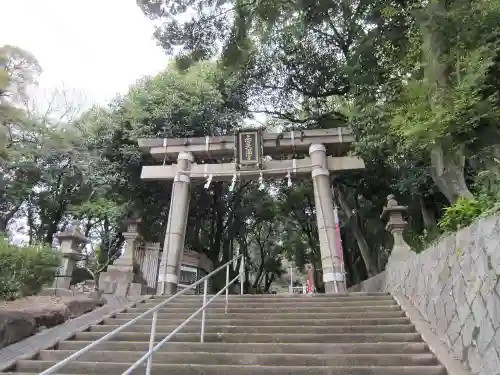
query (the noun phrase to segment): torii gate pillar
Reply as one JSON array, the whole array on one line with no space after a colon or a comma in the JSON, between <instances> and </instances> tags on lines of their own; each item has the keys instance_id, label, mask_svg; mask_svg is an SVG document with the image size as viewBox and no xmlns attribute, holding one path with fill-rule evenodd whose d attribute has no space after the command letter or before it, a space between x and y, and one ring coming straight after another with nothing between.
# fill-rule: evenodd
<instances>
[{"instance_id":1,"label":"torii gate pillar","mask_svg":"<svg viewBox=\"0 0 500 375\"><path fill-rule=\"evenodd\" d=\"M312 144L309 149L309 153L313 167L312 174L316 213L319 240L320 244L320 251L323 273L323 279L325 287L325 293L345 293L346 291L344 276L341 271L341 261L335 228L334 209L330 178L330 173L327 167L326 158L326 147L322 144Z\"/></svg>"},{"instance_id":2,"label":"torii gate pillar","mask_svg":"<svg viewBox=\"0 0 500 375\"><path fill-rule=\"evenodd\" d=\"M177 293L177 288L180 262L184 248L186 228L189 210L190 190L190 178L189 173L182 173L190 171L194 158L191 152L182 152L178 154L177 169L177 174L173 183L169 212L169 216L160 266L158 280L157 295L172 295Z\"/></svg>"}]
</instances>

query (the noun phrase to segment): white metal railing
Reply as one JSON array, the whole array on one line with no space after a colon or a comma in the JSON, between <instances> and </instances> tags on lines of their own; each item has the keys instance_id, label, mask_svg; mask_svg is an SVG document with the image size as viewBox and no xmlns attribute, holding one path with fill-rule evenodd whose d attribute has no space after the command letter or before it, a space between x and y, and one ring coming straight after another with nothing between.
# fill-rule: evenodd
<instances>
[{"instance_id":1,"label":"white metal railing","mask_svg":"<svg viewBox=\"0 0 500 375\"><path fill-rule=\"evenodd\" d=\"M150 334L149 347L149 351L127 369L122 375L127 375L140 366L147 360L146 375L150 375L152 366L152 358L153 354L172 338L178 332L201 312L202 316L200 338L200 342L204 343L204 337L206 317L206 309L211 302L225 291L225 313L228 313L229 288L236 280L240 279L240 294L243 294L243 289L245 272L244 259L243 254L241 254L231 260L189 286L133 319L85 347L69 356L60 362L39 374L40 375L46 375L53 374L82 355L95 348L100 344L109 340L119 333L123 331L148 315L153 314ZM180 296L195 288L202 283L204 284L203 305L190 316L168 335L157 344L155 346L156 327L159 309ZM208 285L208 279L223 269L226 269L226 286L218 292L207 301ZM230 267L241 258L239 274L230 281Z\"/></svg>"}]
</instances>

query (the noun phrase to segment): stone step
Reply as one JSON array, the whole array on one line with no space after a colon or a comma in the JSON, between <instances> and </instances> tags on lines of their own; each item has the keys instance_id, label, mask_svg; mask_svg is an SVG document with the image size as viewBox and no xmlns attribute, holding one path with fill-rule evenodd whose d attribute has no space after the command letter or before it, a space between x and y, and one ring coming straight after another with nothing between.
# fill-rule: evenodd
<instances>
[{"instance_id":1,"label":"stone step","mask_svg":"<svg viewBox=\"0 0 500 375\"><path fill-rule=\"evenodd\" d=\"M338 343L383 342L417 342L421 340L421 336L417 333L389 333L367 334L268 334L264 333L256 334L249 334L229 333L217 334L209 333L204 336L205 342L216 342L239 343L251 342L252 343ZM136 332L119 332L109 340L116 341L149 341L150 334L147 332L142 333ZM170 340L173 342L196 342L200 340L200 333L178 333ZM105 334L101 332L80 332L75 334L75 340L93 341L101 337ZM156 334L156 340L158 341L164 338L166 334Z\"/></svg>"},{"instance_id":2,"label":"stone step","mask_svg":"<svg viewBox=\"0 0 500 375\"><path fill-rule=\"evenodd\" d=\"M369 296L352 298L348 297L342 297L338 298L330 297L314 297L262 298L238 298L229 296L228 302L236 304L282 304L305 305L349 303L355 304L370 303L391 303L395 302L392 296L385 296L379 297ZM201 303L203 300L202 296L192 296L195 298L190 298L181 296L167 302L167 304L171 304L175 303L180 304L194 304ZM156 298L152 297L147 299L145 303L156 304L166 301L166 298ZM211 303L225 303L225 296L223 295L215 298ZM207 296L207 300L211 300L212 296Z\"/></svg>"},{"instance_id":3,"label":"stone step","mask_svg":"<svg viewBox=\"0 0 500 375\"><path fill-rule=\"evenodd\" d=\"M396 318L383 318L361 319L316 319L312 320L296 319L283 319L279 320L273 319L264 320L232 319L215 319L211 316L206 322L211 325L244 325L248 327L255 326L306 326L310 325L319 326L334 326L357 325L390 325L411 324L410 319L406 317ZM156 320L158 325L180 325L186 318L170 319L163 319L161 318ZM104 324L122 325L130 321L128 319L112 318L104 319ZM139 323L144 324L147 322L150 327L152 319L140 319ZM194 319L188 324L201 325L201 319Z\"/></svg>"},{"instance_id":4,"label":"stone step","mask_svg":"<svg viewBox=\"0 0 500 375\"><path fill-rule=\"evenodd\" d=\"M247 366L237 365L179 365L154 363L151 374L156 375L174 374L179 375L265 375L271 374L276 375L447 375L443 366L351 366L347 367L335 366L313 366L309 367L295 366L267 366L251 365ZM71 374L102 375L121 375L131 365L127 363L100 362L74 362L67 365L60 373ZM28 373L39 373L58 363L51 361L20 360L17 365L17 371ZM144 375L145 367L136 369L131 374Z\"/></svg>"},{"instance_id":5,"label":"stone step","mask_svg":"<svg viewBox=\"0 0 500 375\"><path fill-rule=\"evenodd\" d=\"M260 300L287 300L285 299L294 300L336 300L341 299L345 300L350 299L365 299L369 298L380 299L394 299L389 293L382 292L378 293L374 293L358 292L357 293L329 294L305 295L273 294L261 295L253 294L249 295L231 294L230 293L229 298L237 301L238 299L247 301ZM176 298L177 299L192 300L200 300L204 297L201 295L184 295ZM170 298L170 296L155 296L150 297L153 299L164 300ZM224 299L224 295L220 295L216 298ZM208 294L209 298L214 296L214 294Z\"/></svg>"},{"instance_id":6,"label":"stone step","mask_svg":"<svg viewBox=\"0 0 500 375\"><path fill-rule=\"evenodd\" d=\"M239 308L231 306L228 306L228 313L247 313L251 311L254 314L264 314L285 312L290 313L302 313L307 312L326 313L377 312L401 311L400 306L396 305L375 306L367 305L361 305L363 306L351 307L332 307L299 306L284 308L273 307L261 308ZM194 312L197 308L189 307L178 307L166 306L159 309L159 313L185 313L189 314ZM141 313L149 310L152 307L137 305L137 307L127 309L126 312L133 313ZM206 309L207 312L218 314L225 313L225 307L214 307L210 305Z\"/></svg>"},{"instance_id":7,"label":"stone step","mask_svg":"<svg viewBox=\"0 0 500 375\"><path fill-rule=\"evenodd\" d=\"M422 342L387 342L365 343L324 343L320 344L308 343L219 343L179 342L181 343L170 342L159 349L160 352L198 352L221 353L263 353L306 354L353 354L357 353L362 354L398 354L427 353L429 352L426 344ZM127 351L138 351L142 353L147 352L149 345L149 341L137 341L133 342L121 341L109 341L100 344L96 350ZM75 351L81 349L92 343L89 341L79 341L67 340L59 343L57 348L61 350L66 350Z\"/></svg>"},{"instance_id":8,"label":"stone step","mask_svg":"<svg viewBox=\"0 0 500 375\"><path fill-rule=\"evenodd\" d=\"M363 325L352 326L348 325L344 326L316 326L312 325L296 326L256 326L234 325L213 325L212 322L206 322L208 323L205 327L205 333L259 333L263 332L270 333L298 333L321 334L358 333L411 333L415 332L415 328L412 324L394 325L375 325L361 326ZM90 329L91 332L111 332L121 326L119 325L93 325ZM126 328L124 332L150 332L152 325L141 325L137 324ZM176 329L179 325L156 325L156 332L167 335ZM186 333L200 333L200 324L191 324L185 327L179 332Z\"/></svg>"},{"instance_id":9,"label":"stone step","mask_svg":"<svg viewBox=\"0 0 500 375\"><path fill-rule=\"evenodd\" d=\"M283 301L271 302L273 301L256 302L228 301L228 307L243 309L252 308L293 308L300 307L305 308L309 307L314 308L325 308L348 307L371 306L393 306L398 304L394 299L388 299L386 300L351 301L334 301L330 302L318 301L312 301L306 304L302 303ZM203 301L180 301L174 300L165 304L164 307L186 308L190 308L194 309L201 306ZM156 306L162 301L154 300L147 300L146 302L140 303L135 307L146 307L151 308ZM214 307L223 308L225 307L225 300L221 300L211 301L210 306Z\"/></svg>"},{"instance_id":10,"label":"stone step","mask_svg":"<svg viewBox=\"0 0 500 375\"><path fill-rule=\"evenodd\" d=\"M306 312L296 312L292 313L286 312L262 313L258 315L247 310L245 313L219 313L209 312L209 318L214 319L248 320L257 318L264 320L269 320L301 319L307 321L313 321L316 319L351 319L394 318L406 317L404 311L371 311L361 312L357 311L340 313L336 312L322 312L320 313L312 311ZM190 311L186 313L159 312L158 317L162 319L186 319L195 311ZM115 317L117 318L130 320L142 314L141 312L126 312L116 314ZM141 319L152 320L153 312ZM199 316L201 317L201 312Z\"/></svg>"},{"instance_id":11,"label":"stone step","mask_svg":"<svg viewBox=\"0 0 500 375\"><path fill-rule=\"evenodd\" d=\"M170 364L243 365L280 366L423 366L438 365L437 361L431 353L420 354L336 354L265 354L261 353L255 354L242 353L238 354L231 353L183 352L162 352L154 355L153 363ZM141 358L145 353L133 351L101 351L88 352L77 359L83 362L120 362L125 358L132 363ZM40 359L44 361L61 361L73 353L72 351L54 350L45 350L40 352Z\"/></svg>"}]
</instances>

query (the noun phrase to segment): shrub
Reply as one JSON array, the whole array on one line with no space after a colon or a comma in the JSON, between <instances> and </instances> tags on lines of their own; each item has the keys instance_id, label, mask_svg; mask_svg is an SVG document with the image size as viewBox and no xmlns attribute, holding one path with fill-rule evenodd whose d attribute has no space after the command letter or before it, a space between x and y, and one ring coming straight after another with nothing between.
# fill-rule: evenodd
<instances>
[{"instance_id":1,"label":"shrub","mask_svg":"<svg viewBox=\"0 0 500 375\"><path fill-rule=\"evenodd\" d=\"M460 196L456 203L446 208L442 219L438 224L439 228L447 232L455 231L469 225L477 218L483 215L490 207L490 203L487 199L481 198L467 199Z\"/></svg>"},{"instance_id":2,"label":"shrub","mask_svg":"<svg viewBox=\"0 0 500 375\"><path fill-rule=\"evenodd\" d=\"M13 299L38 293L43 287L51 284L54 279L55 272L60 263L60 254L49 247L38 245L22 247L16 246L10 243L7 239L0 237L0 299Z\"/></svg>"}]
</instances>

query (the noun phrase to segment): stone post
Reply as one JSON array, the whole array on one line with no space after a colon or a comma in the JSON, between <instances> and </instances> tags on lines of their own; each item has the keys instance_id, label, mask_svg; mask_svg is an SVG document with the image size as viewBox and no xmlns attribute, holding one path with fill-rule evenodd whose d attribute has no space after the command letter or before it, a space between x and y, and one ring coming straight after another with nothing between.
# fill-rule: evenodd
<instances>
[{"instance_id":1,"label":"stone post","mask_svg":"<svg viewBox=\"0 0 500 375\"><path fill-rule=\"evenodd\" d=\"M341 264L336 236L333 199L330 181L330 174L326 164L326 149L324 145L320 144L312 144L309 149L309 153L313 167L312 172L313 186L320 246L320 250L325 288L325 293L345 293L346 291L344 276L341 270Z\"/></svg>"},{"instance_id":2,"label":"stone post","mask_svg":"<svg viewBox=\"0 0 500 375\"><path fill-rule=\"evenodd\" d=\"M122 234L125 239L123 254L110 265L107 267L107 271L99 274L99 288L106 294L113 294L119 296L137 296L141 294L142 285L135 282L136 278L134 272L134 249L138 234L138 226L140 222L140 218L135 215L128 220L127 231Z\"/></svg>"},{"instance_id":3,"label":"stone post","mask_svg":"<svg viewBox=\"0 0 500 375\"><path fill-rule=\"evenodd\" d=\"M115 271L130 274L131 272L133 276L134 257L134 253L135 243L137 239L138 235L138 226L141 220L140 218L135 215L128 220L127 231L122 234L125 239L124 250L123 254L117 259L112 263L114 264L108 266L108 271Z\"/></svg>"},{"instance_id":4,"label":"stone post","mask_svg":"<svg viewBox=\"0 0 500 375\"><path fill-rule=\"evenodd\" d=\"M69 289L70 287L71 277L78 260L82 259L82 250L81 245L87 244L90 241L81 233L78 222L74 221L65 232L59 232L54 236L60 241L60 250L62 254L61 267L60 265L59 277L55 278L53 287L57 289Z\"/></svg>"},{"instance_id":5,"label":"stone post","mask_svg":"<svg viewBox=\"0 0 500 375\"><path fill-rule=\"evenodd\" d=\"M190 180L189 171L194 160L192 153L188 152L181 152L178 156L177 169L178 167L178 173L173 183L171 199L169 212L169 216L158 277L157 295L171 295L177 292L178 277L180 268L179 266L184 248L186 227L189 209L190 187Z\"/></svg>"},{"instance_id":6,"label":"stone post","mask_svg":"<svg viewBox=\"0 0 500 375\"><path fill-rule=\"evenodd\" d=\"M388 216L388 221L385 229L390 232L394 239L394 244L388 262L391 263L408 260L412 253L410 247L403 238L403 232L407 224L402 215L407 211L407 206L400 206L392 194L387 197L387 205L384 209L380 219L386 219Z\"/></svg>"}]
</instances>

